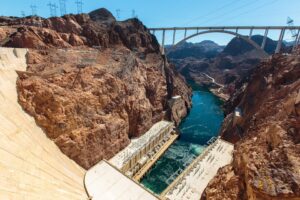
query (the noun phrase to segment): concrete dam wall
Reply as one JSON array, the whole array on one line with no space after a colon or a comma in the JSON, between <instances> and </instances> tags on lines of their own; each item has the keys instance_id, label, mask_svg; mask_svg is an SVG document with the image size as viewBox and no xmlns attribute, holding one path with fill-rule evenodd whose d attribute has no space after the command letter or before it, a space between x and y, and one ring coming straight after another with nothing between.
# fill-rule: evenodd
<instances>
[{"instance_id":1,"label":"concrete dam wall","mask_svg":"<svg viewBox=\"0 0 300 200\"><path fill-rule=\"evenodd\" d=\"M26 55L27 49L4 48L0 48L0 143L0 199L11 200L28 199L32 200L39 199L79 200L88 199L84 187L83 179L85 171L61 152L58 147L54 144L36 124L33 118L24 112L18 103L18 99L16 87L16 81L18 76L16 71L26 71Z\"/></svg>"}]
</instances>

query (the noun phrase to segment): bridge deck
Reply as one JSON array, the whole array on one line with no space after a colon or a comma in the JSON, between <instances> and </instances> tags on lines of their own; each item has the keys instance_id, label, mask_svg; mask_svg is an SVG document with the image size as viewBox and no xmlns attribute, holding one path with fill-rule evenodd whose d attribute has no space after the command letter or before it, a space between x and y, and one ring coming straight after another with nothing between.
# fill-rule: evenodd
<instances>
[{"instance_id":1,"label":"bridge deck","mask_svg":"<svg viewBox=\"0 0 300 200\"><path fill-rule=\"evenodd\" d=\"M267 29L271 30L294 29L300 29L300 26L201 26L197 27L197 26L195 27L158 27L150 28L148 29L152 31L155 30L193 30L215 30L234 29L245 30L256 29L264 30Z\"/></svg>"}]
</instances>

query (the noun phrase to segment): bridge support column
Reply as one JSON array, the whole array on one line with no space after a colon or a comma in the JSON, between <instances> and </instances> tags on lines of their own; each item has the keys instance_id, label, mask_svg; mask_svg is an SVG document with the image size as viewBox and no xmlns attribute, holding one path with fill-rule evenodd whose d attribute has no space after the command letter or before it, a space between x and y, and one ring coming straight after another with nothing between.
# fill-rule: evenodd
<instances>
[{"instance_id":1,"label":"bridge support column","mask_svg":"<svg viewBox=\"0 0 300 200\"><path fill-rule=\"evenodd\" d=\"M251 27L249 35L249 39L251 39L253 31L253 27L252 29Z\"/></svg>"},{"instance_id":2,"label":"bridge support column","mask_svg":"<svg viewBox=\"0 0 300 200\"><path fill-rule=\"evenodd\" d=\"M296 49L299 43L300 35L300 29L299 29L296 37L295 40L293 48L294 51Z\"/></svg>"},{"instance_id":3,"label":"bridge support column","mask_svg":"<svg viewBox=\"0 0 300 200\"><path fill-rule=\"evenodd\" d=\"M285 29L282 29L280 33L279 39L277 45L275 52L275 53L279 53L281 49L282 45L282 42L284 37Z\"/></svg>"},{"instance_id":4,"label":"bridge support column","mask_svg":"<svg viewBox=\"0 0 300 200\"><path fill-rule=\"evenodd\" d=\"M186 39L187 33L187 29L185 29L184 35L184 39Z\"/></svg>"},{"instance_id":5,"label":"bridge support column","mask_svg":"<svg viewBox=\"0 0 300 200\"><path fill-rule=\"evenodd\" d=\"M152 34L155 35L155 30L154 31L153 29Z\"/></svg>"},{"instance_id":6,"label":"bridge support column","mask_svg":"<svg viewBox=\"0 0 300 200\"><path fill-rule=\"evenodd\" d=\"M175 45L176 35L176 29L174 29L173 32L173 47Z\"/></svg>"},{"instance_id":7,"label":"bridge support column","mask_svg":"<svg viewBox=\"0 0 300 200\"><path fill-rule=\"evenodd\" d=\"M162 50L161 51L164 56L165 54L165 47L164 49L165 44L164 46L165 40L165 28L162 33Z\"/></svg>"},{"instance_id":8,"label":"bridge support column","mask_svg":"<svg viewBox=\"0 0 300 200\"><path fill-rule=\"evenodd\" d=\"M266 45L267 37L269 29L266 29L265 32L263 40L261 46L261 47L264 51Z\"/></svg>"}]
</instances>

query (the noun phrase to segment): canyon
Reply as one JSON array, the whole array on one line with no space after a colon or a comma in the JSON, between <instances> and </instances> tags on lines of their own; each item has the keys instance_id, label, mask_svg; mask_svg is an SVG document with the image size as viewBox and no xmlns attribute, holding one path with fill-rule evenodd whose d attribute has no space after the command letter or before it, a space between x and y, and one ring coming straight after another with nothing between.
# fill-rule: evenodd
<instances>
[{"instance_id":1,"label":"canyon","mask_svg":"<svg viewBox=\"0 0 300 200\"><path fill-rule=\"evenodd\" d=\"M171 62L175 64L176 70L182 74L189 83L195 83L203 87L208 87L212 92L226 101L242 83L248 81L249 76L260 61L267 58L265 53L274 54L277 42L267 37L266 43L265 52L257 49L242 39L235 36L226 46L219 45L212 41L206 40L199 43L190 43L186 42L174 47L167 46L167 56ZM263 36L259 35L255 35L250 38L259 45L263 42Z\"/></svg>"},{"instance_id":2,"label":"canyon","mask_svg":"<svg viewBox=\"0 0 300 200\"><path fill-rule=\"evenodd\" d=\"M25 111L34 117L37 123L45 132L50 139L54 141L63 152L81 166L87 169L103 159L108 159L127 146L132 138L140 136L155 123L163 119L172 119L178 124L191 106L191 89L185 84L184 80L160 54L158 42L147 30L139 20L133 19L122 22L117 22L110 12L104 9L99 9L88 14L72 15L43 19L38 17L16 18L0 17L0 32L1 44L6 47L30 48L27 57L28 67L26 71L18 71L19 78L17 84L19 102ZM177 95L181 96L181 101L170 108L168 102L171 97ZM182 113L177 116L172 113Z\"/></svg>"},{"instance_id":3,"label":"canyon","mask_svg":"<svg viewBox=\"0 0 300 200\"><path fill-rule=\"evenodd\" d=\"M185 177L180 180L184 190L177 188L174 175L184 174L191 179L190 186L197 188L193 183L197 182L201 186L202 200L230 199L235 200L300 200L300 48L275 54L276 42L268 38L266 44L266 51L269 55L253 47L240 38L234 38L225 46L221 46L211 41L205 41L196 44L184 43L176 48L166 45L166 55L162 55L161 47L154 35L137 18L119 21L107 10L102 8L86 14L68 15L61 17L44 18L32 16L22 18L12 17L0 17L0 45L6 48L1 48L0 63L3 76L2 82L8 85L9 90L1 83L1 97L5 103L1 107L1 118L9 125L1 127L4 134L2 144L6 149L0 149L0 154L12 163L1 162L1 167L5 165L5 183L17 184L19 189L32 190L28 185L19 183L22 177L42 176L35 178L39 195L45 190L50 199L51 194L47 189L51 187L59 192L54 196L59 199L65 192L70 199L92 198L86 189L83 176L88 173L91 186L97 173L99 185L102 181L97 171L101 166L117 175L114 180L119 181L124 178L128 183L125 187L138 189L153 199L165 197L157 197L169 185L173 185L178 194L194 193L185 184ZM139 165L142 158L152 159L143 144L147 144L150 149L157 149L164 139L162 135L177 136L174 125L182 132L178 140L170 147L140 183L152 190L153 194L130 179L128 175L107 161L120 153L120 159L132 169L133 163ZM156 137L158 123L168 124L166 133ZM199 181L204 169L194 172L205 162L205 174L209 175L205 183ZM20 176L15 176L10 163L27 168L16 170ZM263 41L263 36L255 35L251 37L258 45ZM131 160L126 160L128 153L125 149L132 145ZM107 185L104 189L108 197L114 188ZM210 168L210 164L217 163L224 158L223 165ZM187 83L202 88L193 91ZM12 127L11 123L19 120L24 122ZM225 157L225 150L221 144L226 144L229 149ZM175 199L179 199L173 191L168 195ZM112 180L107 172L105 181ZM139 145L139 157L134 150ZM92 185L98 195L98 185ZM16 116L10 115L10 110L17 113ZM209 143L215 135L216 141ZM127 193L121 192L125 200ZM219 155L215 158L211 151ZM165 119L172 122L160 122ZM208 174L214 170L217 174ZM184 172L189 167L190 173ZM13 181L9 182L11 176Z\"/></svg>"}]
</instances>

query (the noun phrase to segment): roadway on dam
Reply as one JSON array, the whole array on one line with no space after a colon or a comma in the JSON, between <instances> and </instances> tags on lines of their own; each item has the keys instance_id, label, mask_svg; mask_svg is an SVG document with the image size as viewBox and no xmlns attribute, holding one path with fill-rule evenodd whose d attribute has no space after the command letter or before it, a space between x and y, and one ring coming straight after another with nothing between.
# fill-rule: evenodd
<instances>
[{"instance_id":1,"label":"roadway on dam","mask_svg":"<svg viewBox=\"0 0 300 200\"><path fill-rule=\"evenodd\" d=\"M221 107L222 102L217 97L207 90L197 88L194 90L192 100L193 106L189 114L180 125L179 128L181 132L180 138L176 141L156 163L141 181L144 186L157 194L159 194L171 184L182 171L192 163L195 158L203 152L208 142L212 137L217 135L224 117Z\"/></svg>"}]
</instances>

